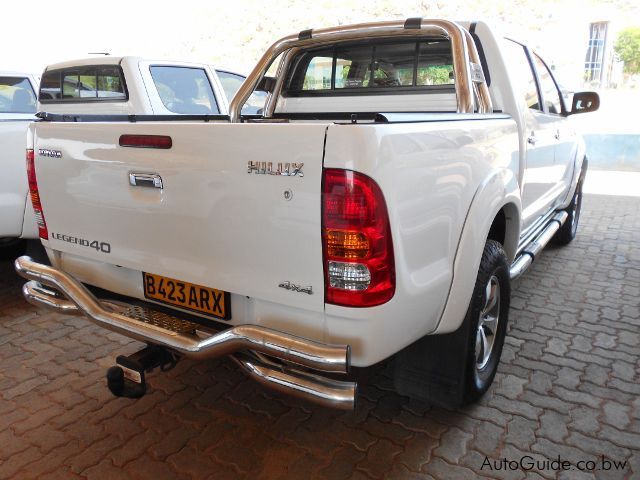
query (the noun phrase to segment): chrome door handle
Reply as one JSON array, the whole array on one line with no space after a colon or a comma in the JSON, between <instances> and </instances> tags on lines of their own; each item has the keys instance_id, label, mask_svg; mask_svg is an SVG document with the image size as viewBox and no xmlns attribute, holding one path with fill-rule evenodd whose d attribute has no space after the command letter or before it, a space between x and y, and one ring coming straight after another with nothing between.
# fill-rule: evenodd
<instances>
[{"instance_id":1,"label":"chrome door handle","mask_svg":"<svg viewBox=\"0 0 640 480\"><path fill-rule=\"evenodd\" d=\"M156 174L146 173L138 173L131 172L129 175L129 181L130 185L134 186L151 187L156 188L163 189L163 184L161 176Z\"/></svg>"},{"instance_id":2,"label":"chrome door handle","mask_svg":"<svg viewBox=\"0 0 640 480\"><path fill-rule=\"evenodd\" d=\"M537 138L536 138L535 134L532 133L527 139L527 141L530 145L535 146L536 142L537 142Z\"/></svg>"},{"instance_id":3,"label":"chrome door handle","mask_svg":"<svg viewBox=\"0 0 640 480\"><path fill-rule=\"evenodd\" d=\"M555 134L554 137L556 140L560 140L560 131L558 130L557 129Z\"/></svg>"}]
</instances>

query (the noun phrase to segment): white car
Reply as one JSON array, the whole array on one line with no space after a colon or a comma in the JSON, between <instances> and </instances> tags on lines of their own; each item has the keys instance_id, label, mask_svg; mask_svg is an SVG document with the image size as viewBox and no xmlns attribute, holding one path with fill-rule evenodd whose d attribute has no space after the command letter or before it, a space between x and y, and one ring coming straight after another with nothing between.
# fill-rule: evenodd
<instances>
[{"instance_id":1,"label":"white car","mask_svg":"<svg viewBox=\"0 0 640 480\"><path fill-rule=\"evenodd\" d=\"M442 20L410 19L305 31L279 40L268 50L229 103L229 115L195 115L191 118L49 115L31 126L27 154L40 234L52 266L20 257L15 269L29 280L24 289L27 300L63 312L81 314L101 326L150 344L132 357L120 357L109 373L109 386L116 395L138 396L144 392L144 373L155 366L172 365L180 354L200 358L230 355L250 376L271 387L339 408L353 408L357 384L329 375L375 364L395 354L397 391L451 406L476 400L489 388L497 370L508 322L511 279L523 273L551 239L565 245L576 236L587 164L584 144L566 117L598 108L599 98L594 92L575 92L571 106L565 104L553 74L541 58L525 45L500 37L484 23L458 23ZM242 114L242 107L258 87L269 92L261 116ZM277 76L269 80L265 74L278 57Z\"/></svg>"},{"instance_id":2,"label":"white car","mask_svg":"<svg viewBox=\"0 0 640 480\"><path fill-rule=\"evenodd\" d=\"M24 148L28 124L35 119L36 107L36 94L40 78L32 73L0 72L0 166L3 172L0 176L0 248L19 244L19 239L28 238L38 238L36 225L33 216L31 203L28 199L28 189L24 155Z\"/></svg>"},{"instance_id":3,"label":"white car","mask_svg":"<svg viewBox=\"0 0 640 480\"><path fill-rule=\"evenodd\" d=\"M100 56L49 65L42 74L42 82L38 99L38 111L76 115L99 114L174 115L212 115L227 114L229 101L246 77L207 64L169 61L156 61L130 56ZM259 93L253 99L254 103L245 108L245 113L257 113L264 103L265 93Z\"/></svg>"}]
</instances>

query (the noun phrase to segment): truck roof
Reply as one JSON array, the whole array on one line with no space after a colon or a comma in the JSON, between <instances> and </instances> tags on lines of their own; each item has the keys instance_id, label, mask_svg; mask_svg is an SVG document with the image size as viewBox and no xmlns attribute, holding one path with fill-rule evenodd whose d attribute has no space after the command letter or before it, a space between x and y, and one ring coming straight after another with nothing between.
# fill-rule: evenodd
<instances>
[{"instance_id":1,"label":"truck roof","mask_svg":"<svg viewBox=\"0 0 640 480\"><path fill-rule=\"evenodd\" d=\"M89 65L119 65L124 63L137 64L142 61L149 62L156 62L164 64L191 66L198 66L207 65L213 68L216 67L206 62L189 62L166 59L149 59L136 56L124 56L98 55L96 56L70 60L48 65L44 71L54 70ZM224 71L232 71L227 69L221 69Z\"/></svg>"},{"instance_id":2,"label":"truck roof","mask_svg":"<svg viewBox=\"0 0 640 480\"><path fill-rule=\"evenodd\" d=\"M38 74L26 72L12 71L6 71L0 70L0 76L7 77L28 77L32 76L34 77L38 76Z\"/></svg>"}]
</instances>

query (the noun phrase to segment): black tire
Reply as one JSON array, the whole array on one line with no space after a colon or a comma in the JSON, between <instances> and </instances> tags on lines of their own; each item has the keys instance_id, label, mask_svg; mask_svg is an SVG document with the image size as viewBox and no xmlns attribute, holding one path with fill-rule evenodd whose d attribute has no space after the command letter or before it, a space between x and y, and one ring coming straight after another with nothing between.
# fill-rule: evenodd
<instances>
[{"instance_id":1,"label":"black tire","mask_svg":"<svg viewBox=\"0 0 640 480\"><path fill-rule=\"evenodd\" d=\"M505 339L510 303L510 282L509 267L506 255L501 244L493 240L488 240L484 249L480 266L473 293L465 321L469 326L465 384L463 398L463 403L470 403L476 401L487 391L494 379L500 359Z\"/></svg>"},{"instance_id":2,"label":"black tire","mask_svg":"<svg viewBox=\"0 0 640 480\"><path fill-rule=\"evenodd\" d=\"M569 214L565 222L555 234L552 240L554 244L563 246L568 244L576 237L581 210L583 191L582 191L584 179L586 172L586 167L585 165L578 182L571 202L564 210Z\"/></svg>"},{"instance_id":3,"label":"black tire","mask_svg":"<svg viewBox=\"0 0 640 480\"><path fill-rule=\"evenodd\" d=\"M489 240L485 245L473 294L463 323L456 331L446 334L425 336L398 353L395 358L394 385L398 393L416 399L448 408L455 408L474 401L484 394L491 384L495 375L503 347L507 324L510 299L510 282L508 262L502 246L497 241ZM477 362L476 341L481 322L481 314L485 308L486 286L494 277L499 286L498 317L490 356L480 370L476 366Z\"/></svg>"}]
</instances>

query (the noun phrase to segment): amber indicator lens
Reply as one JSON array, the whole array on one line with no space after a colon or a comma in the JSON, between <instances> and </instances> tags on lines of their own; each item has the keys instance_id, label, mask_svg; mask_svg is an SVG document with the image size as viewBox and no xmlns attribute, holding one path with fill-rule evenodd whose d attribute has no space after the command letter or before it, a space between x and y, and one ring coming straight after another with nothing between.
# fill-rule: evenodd
<instances>
[{"instance_id":1,"label":"amber indicator lens","mask_svg":"<svg viewBox=\"0 0 640 480\"><path fill-rule=\"evenodd\" d=\"M369 252L369 243L368 239L363 233L355 231L333 230L327 230L327 252L330 257L338 257L348 259L352 259L365 258Z\"/></svg>"}]
</instances>

